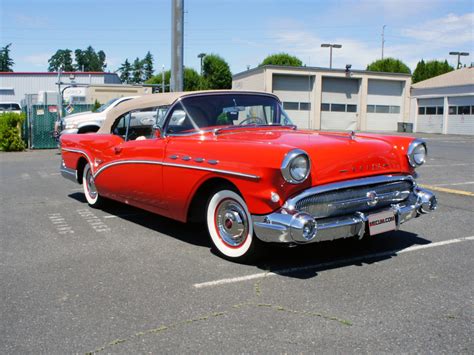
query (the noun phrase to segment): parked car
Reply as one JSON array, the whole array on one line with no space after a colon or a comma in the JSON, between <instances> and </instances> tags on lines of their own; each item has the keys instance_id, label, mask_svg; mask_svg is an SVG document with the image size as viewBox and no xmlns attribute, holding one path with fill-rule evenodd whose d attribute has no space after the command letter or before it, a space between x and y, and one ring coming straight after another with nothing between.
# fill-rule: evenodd
<instances>
[{"instance_id":1,"label":"parked car","mask_svg":"<svg viewBox=\"0 0 474 355\"><path fill-rule=\"evenodd\" d=\"M62 131L60 131L60 135L64 134L97 132L105 119L106 116L109 111L127 101L139 96L131 96L112 99L98 108L95 112L89 111L68 115L63 118L61 123Z\"/></svg>"},{"instance_id":2,"label":"parked car","mask_svg":"<svg viewBox=\"0 0 474 355\"><path fill-rule=\"evenodd\" d=\"M0 113L7 112L12 112L20 114L22 112L21 107L21 106L18 102L8 101L2 101L4 102L0 102Z\"/></svg>"},{"instance_id":3,"label":"parked car","mask_svg":"<svg viewBox=\"0 0 474 355\"><path fill-rule=\"evenodd\" d=\"M303 244L349 237L364 238L399 228L400 224L434 210L437 202L433 193L419 187L415 181L415 169L424 163L427 151L425 141L403 136L384 136L363 133L302 131L295 128L276 96L266 93L230 91L156 94L129 101L110 111L97 134L81 135L63 135L61 172L63 176L83 185L85 197L91 206L98 206L107 197L183 222L200 221L205 222L215 249L226 258L239 261L249 261L265 248L265 242L293 244ZM141 113L138 124L132 117Z\"/></svg>"}]
</instances>

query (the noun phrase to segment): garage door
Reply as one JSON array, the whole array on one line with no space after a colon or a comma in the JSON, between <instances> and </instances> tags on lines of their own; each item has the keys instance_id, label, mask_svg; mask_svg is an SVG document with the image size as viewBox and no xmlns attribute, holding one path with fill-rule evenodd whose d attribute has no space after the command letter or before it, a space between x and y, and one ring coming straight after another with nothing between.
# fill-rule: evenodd
<instances>
[{"instance_id":1,"label":"garage door","mask_svg":"<svg viewBox=\"0 0 474 355\"><path fill-rule=\"evenodd\" d=\"M356 130L358 125L357 123L358 119L359 85L359 80L355 79L337 78L322 78L322 85L321 120L321 129L328 130Z\"/></svg>"},{"instance_id":2,"label":"garage door","mask_svg":"<svg viewBox=\"0 0 474 355\"><path fill-rule=\"evenodd\" d=\"M432 99L418 99L417 125L416 132L433 133L437 133L441 134L443 131L443 117L444 111L443 102L444 104L443 98L434 98Z\"/></svg>"},{"instance_id":3,"label":"garage door","mask_svg":"<svg viewBox=\"0 0 474 355\"><path fill-rule=\"evenodd\" d=\"M464 97L458 97L448 98L449 110L447 129L447 134L453 134L474 135L474 96L466 96Z\"/></svg>"},{"instance_id":4,"label":"garage door","mask_svg":"<svg viewBox=\"0 0 474 355\"><path fill-rule=\"evenodd\" d=\"M311 118L313 117L310 96L313 89L314 81L314 76L290 75L273 75L273 93L277 95L283 103L284 108L294 123L298 128L303 129L311 128Z\"/></svg>"},{"instance_id":5,"label":"garage door","mask_svg":"<svg viewBox=\"0 0 474 355\"><path fill-rule=\"evenodd\" d=\"M367 111L367 129L373 131L397 131L397 123L402 121L403 90L405 82L399 81L379 80L369 79L368 84Z\"/></svg>"}]
</instances>

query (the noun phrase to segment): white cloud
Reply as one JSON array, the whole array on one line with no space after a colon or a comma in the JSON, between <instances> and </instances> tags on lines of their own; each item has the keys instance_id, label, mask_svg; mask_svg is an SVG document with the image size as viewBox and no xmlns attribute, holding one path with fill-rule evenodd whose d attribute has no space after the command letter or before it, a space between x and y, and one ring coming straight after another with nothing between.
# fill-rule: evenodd
<instances>
[{"instance_id":1,"label":"white cloud","mask_svg":"<svg viewBox=\"0 0 474 355\"><path fill-rule=\"evenodd\" d=\"M21 57L22 61L32 65L36 67L40 67L44 68L48 67L48 60L51 56L51 54L49 53L37 53L35 54L29 55L22 58Z\"/></svg>"},{"instance_id":2,"label":"white cloud","mask_svg":"<svg viewBox=\"0 0 474 355\"><path fill-rule=\"evenodd\" d=\"M402 30L402 35L415 40L427 42L431 42L431 46L441 46L467 43L472 49L472 44L474 41L473 31L474 23L474 13L469 13L460 16L453 14L449 14L444 17L422 23L416 26Z\"/></svg>"}]
</instances>

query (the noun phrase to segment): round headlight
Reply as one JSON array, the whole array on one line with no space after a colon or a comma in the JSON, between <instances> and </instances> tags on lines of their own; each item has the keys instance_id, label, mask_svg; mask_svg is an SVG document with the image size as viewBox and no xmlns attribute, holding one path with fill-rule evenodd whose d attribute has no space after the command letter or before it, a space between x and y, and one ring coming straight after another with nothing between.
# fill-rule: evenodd
<instances>
[{"instance_id":1,"label":"round headlight","mask_svg":"<svg viewBox=\"0 0 474 355\"><path fill-rule=\"evenodd\" d=\"M423 141L418 139L413 141L410 145L408 149L408 154L407 152L409 162L412 167L415 167L420 166L425 163L426 159L427 152L426 143Z\"/></svg>"},{"instance_id":2,"label":"round headlight","mask_svg":"<svg viewBox=\"0 0 474 355\"><path fill-rule=\"evenodd\" d=\"M310 163L308 155L304 151L297 149L291 151L286 155L284 159L281 167L281 171L283 176L286 181L293 184L297 184L302 182L308 177L310 170Z\"/></svg>"}]
</instances>

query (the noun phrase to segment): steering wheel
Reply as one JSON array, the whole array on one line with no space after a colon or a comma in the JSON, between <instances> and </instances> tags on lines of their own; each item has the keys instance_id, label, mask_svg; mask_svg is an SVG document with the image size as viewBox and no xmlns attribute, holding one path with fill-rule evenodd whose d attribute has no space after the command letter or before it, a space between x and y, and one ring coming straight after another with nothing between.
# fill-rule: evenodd
<instances>
[{"instance_id":1,"label":"steering wheel","mask_svg":"<svg viewBox=\"0 0 474 355\"><path fill-rule=\"evenodd\" d=\"M239 123L239 125L252 124L266 124L266 120L263 119L259 117L250 117L243 120L243 121Z\"/></svg>"}]
</instances>

